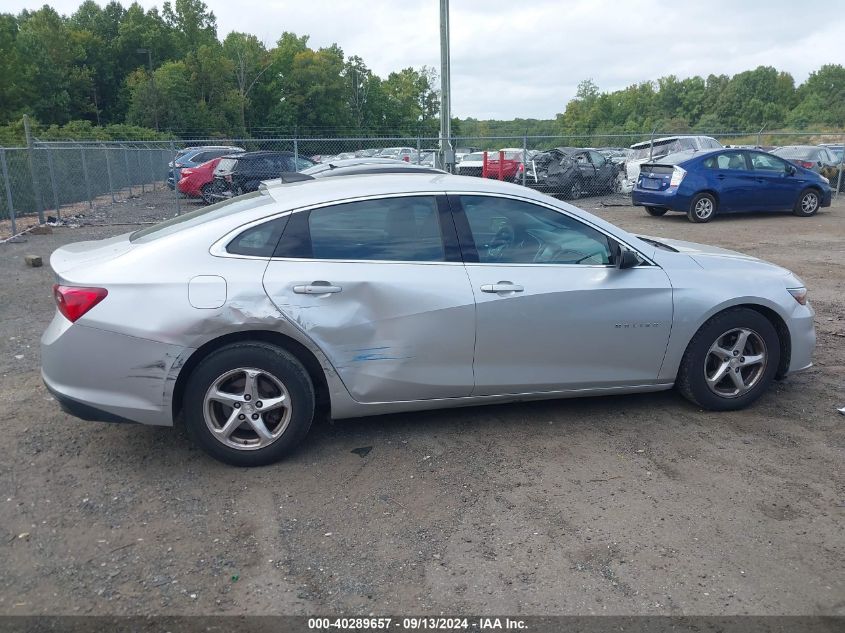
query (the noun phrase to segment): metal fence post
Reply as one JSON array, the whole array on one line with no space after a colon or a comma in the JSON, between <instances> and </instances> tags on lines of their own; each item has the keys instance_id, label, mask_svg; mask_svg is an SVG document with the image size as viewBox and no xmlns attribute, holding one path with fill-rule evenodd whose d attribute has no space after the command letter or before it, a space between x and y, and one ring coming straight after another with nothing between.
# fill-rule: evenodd
<instances>
[{"instance_id":1,"label":"metal fence post","mask_svg":"<svg viewBox=\"0 0 845 633\"><path fill-rule=\"evenodd\" d=\"M842 187L843 177L843 167L845 164L845 136L843 136L843 143L842 156L840 160L838 175L837 180L837 185L835 194L838 199L840 191Z\"/></svg>"},{"instance_id":2,"label":"metal fence post","mask_svg":"<svg viewBox=\"0 0 845 633\"><path fill-rule=\"evenodd\" d=\"M527 133L523 135L523 150L522 163L523 167L522 172L522 186L526 186L527 162Z\"/></svg>"},{"instance_id":3,"label":"metal fence post","mask_svg":"<svg viewBox=\"0 0 845 633\"><path fill-rule=\"evenodd\" d=\"M84 145L80 148L81 154L81 159L86 190L87 197L89 204L89 208L93 208L93 203L91 187L89 175L87 165Z\"/></svg>"},{"instance_id":4,"label":"metal fence post","mask_svg":"<svg viewBox=\"0 0 845 633\"><path fill-rule=\"evenodd\" d=\"M29 120L28 116L24 115L23 119L27 148L27 156L32 185L39 219L39 223L43 224L45 222L43 206L43 202L40 189L37 182L33 153L34 149Z\"/></svg>"},{"instance_id":5,"label":"metal fence post","mask_svg":"<svg viewBox=\"0 0 845 633\"><path fill-rule=\"evenodd\" d=\"M124 144L122 148L124 159L127 181L129 192L129 196L132 197L133 195L131 174L129 164L128 154L129 150Z\"/></svg>"},{"instance_id":6,"label":"metal fence post","mask_svg":"<svg viewBox=\"0 0 845 633\"><path fill-rule=\"evenodd\" d=\"M10 216L11 226L11 236L17 234L15 213L11 188L11 183L9 176L7 165L5 149L0 147L0 164L5 185L7 202Z\"/></svg>"},{"instance_id":7,"label":"metal fence post","mask_svg":"<svg viewBox=\"0 0 845 633\"><path fill-rule=\"evenodd\" d=\"M421 139L419 135L418 134L416 147L417 153L417 165L421 164Z\"/></svg>"},{"instance_id":8,"label":"metal fence post","mask_svg":"<svg viewBox=\"0 0 845 633\"><path fill-rule=\"evenodd\" d=\"M294 154L295 160L299 161L298 160L299 155L298 146L298 139L294 137L293 141L294 145Z\"/></svg>"},{"instance_id":9,"label":"metal fence post","mask_svg":"<svg viewBox=\"0 0 845 633\"><path fill-rule=\"evenodd\" d=\"M60 207L57 188L51 148L49 145L46 147L48 163L48 169L51 181L51 185L55 210L57 219L61 218Z\"/></svg>"},{"instance_id":10,"label":"metal fence post","mask_svg":"<svg viewBox=\"0 0 845 633\"><path fill-rule=\"evenodd\" d=\"M140 156L139 152L142 151L139 149L135 150L136 154L138 167L138 172L139 178L141 182L141 192L143 196L145 193L145 179L142 170Z\"/></svg>"},{"instance_id":11,"label":"metal fence post","mask_svg":"<svg viewBox=\"0 0 845 633\"><path fill-rule=\"evenodd\" d=\"M109 190L111 197L112 203L116 202L114 191L112 175L111 165L109 157L109 150L104 143L103 147L105 156L108 182Z\"/></svg>"},{"instance_id":12,"label":"metal fence post","mask_svg":"<svg viewBox=\"0 0 845 633\"><path fill-rule=\"evenodd\" d=\"M170 144L173 166L172 168L174 176L174 194L176 199L177 211L177 215L181 215L181 206L176 168L176 151L174 142L171 139Z\"/></svg>"},{"instance_id":13,"label":"metal fence post","mask_svg":"<svg viewBox=\"0 0 845 633\"><path fill-rule=\"evenodd\" d=\"M153 150L149 150L147 154L149 159L148 161L150 168L150 175L152 179L152 187L153 193L156 189L156 171L154 167L153 156Z\"/></svg>"}]
</instances>

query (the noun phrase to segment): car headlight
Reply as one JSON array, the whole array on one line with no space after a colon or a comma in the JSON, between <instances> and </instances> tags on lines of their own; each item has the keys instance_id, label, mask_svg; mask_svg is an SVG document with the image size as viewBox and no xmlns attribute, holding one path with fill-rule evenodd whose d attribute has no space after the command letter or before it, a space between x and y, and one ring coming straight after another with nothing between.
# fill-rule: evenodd
<instances>
[{"instance_id":1,"label":"car headlight","mask_svg":"<svg viewBox=\"0 0 845 633\"><path fill-rule=\"evenodd\" d=\"M806 305L807 301L807 295L808 293L806 287L799 287L795 288L787 288L788 291L798 303L802 305Z\"/></svg>"}]
</instances>

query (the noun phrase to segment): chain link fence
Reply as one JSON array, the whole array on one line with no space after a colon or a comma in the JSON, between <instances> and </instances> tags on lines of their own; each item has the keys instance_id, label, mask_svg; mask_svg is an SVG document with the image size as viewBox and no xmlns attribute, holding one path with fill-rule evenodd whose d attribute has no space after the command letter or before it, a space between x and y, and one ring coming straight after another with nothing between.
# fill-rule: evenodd
<instances>
[{"instance_id":1,"label":"chain link fence","mask_svg":"<svg viewBox=\"0 0 845 633\"><path fill-rule=\"evenodd\" d=\"M407 136L379 137L198 139L157 142L116 142L42 141L32 138L26 147L0 148L0 223L7 222L7 234L16 232L15 220L25 217L42 222L82 213L96 205L105 205L152 191L171 192L177 213L182 211L187 199L210 202L203 187L214 181L214 171L221 157L238 152L264 152L256 178L261 181L279 176L280 172L304 169L315 163L355 157L381 157L450 170L457 174L510 181L566 199L576 199L586 196L630 193L641 164L684 149L709 149L720 145L771 150L784 146L807 145L825 149L811 167L828 177L835 191L845 191L843 172L845 132L771 132L691 134L663 133L656 130L642 133L480 137L454 137L451 142L454 162L444 163L437 137ZM236 184L229 182L235 194Z\"/></svg>"}]
</instances>

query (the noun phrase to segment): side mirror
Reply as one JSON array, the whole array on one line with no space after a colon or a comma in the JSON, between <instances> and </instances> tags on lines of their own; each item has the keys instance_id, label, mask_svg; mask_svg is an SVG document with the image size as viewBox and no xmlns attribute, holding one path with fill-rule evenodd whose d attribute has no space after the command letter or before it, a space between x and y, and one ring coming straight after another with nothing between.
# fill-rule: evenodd
<instances>
[{"instance_id":1,"label":"side mirror","mask_svg":"<svg viewBox=\"0 0 845 633\"><path fill-rule=\"evenodd\" d=\"M638 257L635 252L620 245L620 250L618 255L616 264L618 269L626 269L635 267L640 263Z\"/></svg>"},{"instance_id":2,"label":"side mirror","mask_svg":"<svg viewBox=\"0 0 845 633\"><path fill-rule=\"evenodd\" d=\"M787 165L787 173L789 176L793 176L796 174L796 170L795 166L791 165Z\"/></svg>"}]
</instances>

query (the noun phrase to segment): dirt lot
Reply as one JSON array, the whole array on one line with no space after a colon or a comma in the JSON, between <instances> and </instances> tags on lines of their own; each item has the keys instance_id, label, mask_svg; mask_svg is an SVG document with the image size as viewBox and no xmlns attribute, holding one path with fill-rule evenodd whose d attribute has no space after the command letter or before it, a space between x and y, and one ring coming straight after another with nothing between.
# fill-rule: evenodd
<instances>
[{"instance_id":1,"label":"dirt lot","mask_svg":"<svg viewBox=\"0 0 845 633\"><path fill-rule=\"evenodd\" d=\"M674 393L534 403L317 423L300 451L285 462L261 469L235 469L212 461L190 444L182 430L82 422L62 414L40 382L38 340L53 313L50 268L26 269L24 254L47 255L63 243L124 233L126 226L55 228L53 235L29 235L27 243L0 245L0 411L6 449L0 465L0 614L482 613L541 614L845 614L845 418L834 409L845 404L845 200L809 220L781 214L719 218L708 225L693 225L681 216L650 218L642 211L592 197L580 205L630 230L716 244L757 255L792 269L806 281L817 313L818 343L815 368L783 381L750 410L728 414L703 413ZM159 192L98 210L85 220L103 222L150 221L173 213L172 198Z\"/></svg>"}]
</instances>

